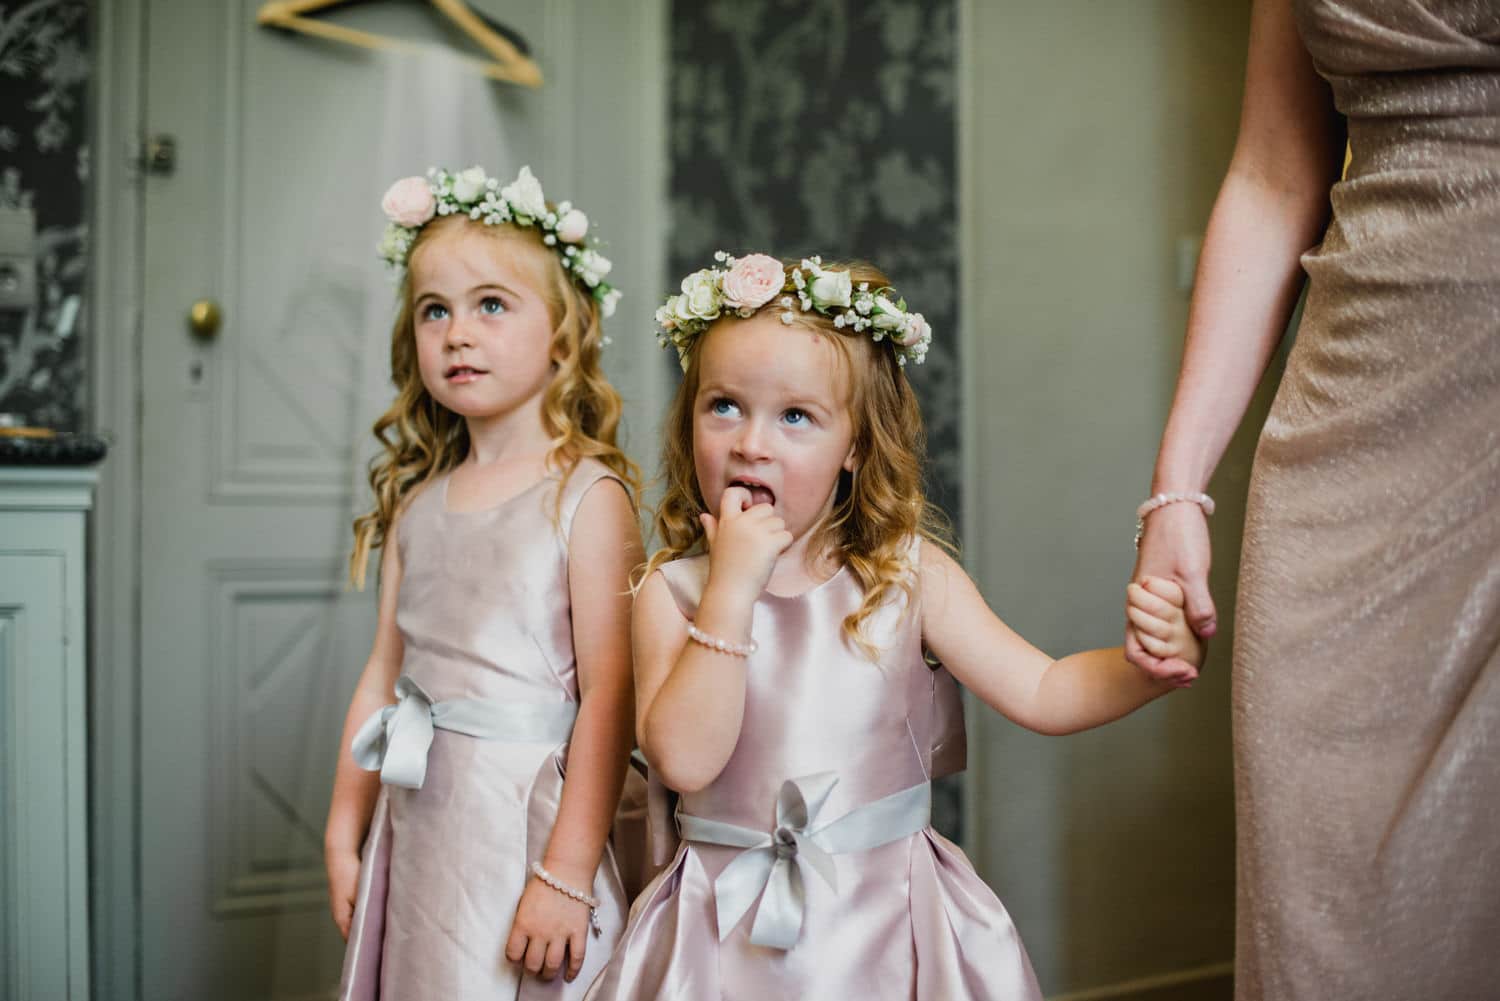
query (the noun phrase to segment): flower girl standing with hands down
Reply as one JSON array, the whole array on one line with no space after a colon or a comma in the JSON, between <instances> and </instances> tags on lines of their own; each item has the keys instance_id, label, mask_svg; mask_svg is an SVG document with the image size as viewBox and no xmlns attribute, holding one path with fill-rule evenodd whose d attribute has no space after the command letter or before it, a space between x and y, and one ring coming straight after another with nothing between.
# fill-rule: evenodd
<instances>
[{"instance_id":1,"label":"flower girl standing with hands down","mask_svg":"<svg viewBox=\"0 0 1500 1001\"><path fill-rule=\"evenodd\" d=\"M634 511L636 469L614 444L621 402L600 371L601 316L612 312L618 294L602 279L610 264L585 244L588 219L566 203L549 207L529 169L507 186L473 169L399 180L385 197L389 225L380 253L404 272L390 352L397 399L374 427L384 451L370 466L376 507L356 521L351 576L361 585L371 549L381 548L378 632L347 717L325 838L332 913L348 940L341 998L460 1000L577 997L607 958L624 922L627 902L608 838L633 740L628 575L643 557Z\"/></svg>"},{"instance_id":2,"label":"flower girl standing with hands down","mask_svg":"<svg viewBox=\"0 0 1500 1001\"><path fill-rule=\"evenodd\" d=\"M903 366L923 361L931 335L924 319L895 297L884 274L867 265L825 266L816 257L790 266L759 253L737 260L721 253L718 266L691 275L658 314L663 342L676 346L686 373L666 423L664 498L655 522L662 542L640 582L634 612L637 730L644 753L664 783L679 793L677 857L639 897L618 950L588 995L590 1001L671 998L1037 999L1041 992L1006 910L957 848L929 826L935 673L923 654L929 652L986 704L1031 730L1060 735L1106 723L1191 680L1202 657L1175 586L1153 580L1130 589L1130 618L1153 649L1183 662L1177 677L1155 681L1127 663L1120 649L1086 651L1055 661L1006 627L941 544L922 490L923 423Z\"/></svg>"}]
</instances>

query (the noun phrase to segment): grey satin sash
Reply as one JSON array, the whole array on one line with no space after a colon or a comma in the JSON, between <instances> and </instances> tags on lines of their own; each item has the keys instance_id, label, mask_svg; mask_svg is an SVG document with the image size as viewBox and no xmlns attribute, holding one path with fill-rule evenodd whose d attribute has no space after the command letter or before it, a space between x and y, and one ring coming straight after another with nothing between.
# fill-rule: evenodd
<instances>
[{"instance_id":1,"label":"grey satin sash","mask_svg":"<svg viewBox=\"0 0 1500 1001\"><path fill-rule=\"evenodd\" d=\"M579 706L574 702L536 703L516 703L476 699L466 699L435 702L410 676L402 675L394 685L398 703L381 708L362 725L350 745L356 764L367 770L380 772L382 783L419 790L425 779L427 756L436 728L484 739L561 744L569 739Z\"/></svg>"},{"instance_id":2,"label":"grey satin sash","mask_svg":"<svg viewBox=\"0 0 1500 1001\"><path fill-rule=\"evenodd\" d=\"M760 902L749 938L753 944L789 950L800 937L805 901L801 867L810 866L837 892L836 869L831 855L866 850L905 838L926 828L930 824L931 783L925 782L853 809L836 819L821 822L820 813L839 776L833 772L821 772L783 782L776 803L776 828L769 833L725 822L678 813L678 825L683 840L744 849L724 869L714 884L719 937L725 939L760 895Z\"/></svg>"}]
</instances>

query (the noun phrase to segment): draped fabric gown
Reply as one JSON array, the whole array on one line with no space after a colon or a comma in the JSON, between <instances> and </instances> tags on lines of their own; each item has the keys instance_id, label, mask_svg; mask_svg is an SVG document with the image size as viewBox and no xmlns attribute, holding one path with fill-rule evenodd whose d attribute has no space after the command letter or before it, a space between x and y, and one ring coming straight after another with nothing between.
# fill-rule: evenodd
<instances>
[{"instance_id":1,"label":"draped fabric gown","mask_svg":"<svg viewBox=\"0 0 1500 1001\"><path fill-rule=\"evenodd\" d=\"M1302 258L1311 282L1301 327L1256 455L1244 541L1233 684L1238 831L1237 996L1244 1001L1479 1001L1500 998L1500 3L1495 0L1295 0L1299 31L1348 126L1352 158L1347 178L1332 188L1332 219L1321 245Z\"/></svg>"}]
</instances>

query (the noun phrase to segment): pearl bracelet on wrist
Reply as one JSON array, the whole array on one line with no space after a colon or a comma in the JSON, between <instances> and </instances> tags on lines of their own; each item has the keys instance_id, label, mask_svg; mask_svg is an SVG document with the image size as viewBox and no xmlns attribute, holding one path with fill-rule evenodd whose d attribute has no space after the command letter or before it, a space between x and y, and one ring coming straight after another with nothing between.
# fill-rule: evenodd
<instances>
[{"instance_id":1,"label":"pearl bracelet on wrist","mask_svg":"<svg viewBox=\"0 0 1500 1001\"><path fill-rule=\"evenodd\" d=\"M599 902L597 898L569 886L558 879L545 869L538 860L533 860L530 864L530 870L539 880L552 889L561 894L586 905L589 909L589 918L591 927L596 937L601 933L601 927L598 915Z\"/></svg>"},{"instance_id":2,"label":"pearl bracelet on wrist","mask_svg":"<svg viewBox=\"0 0 1500 1001\"><path fill-rule=\"evenodd\" d=\"M755 653L759 645L752 638L748 643L738 644L711 635L697 628L695 624L690 622L687 627L688 636L693 641L717 652L737 657L746 658Z\"/></svg>"},{"instance_id":3,"label":"pearl bracelet on wrist","mask_svg":"<svg viewBox=\"0 0 1500 1001\"><path fill-rule=\"evenodd\" d=\"M1213 515L1216 505L1208 494L1200 492L1163 492L1150 497L1137 508L1136 515L1137 519L1134 546L1138 550L1145 528L1145 518L1154 511L1170 504L1185 502L1197 503L1206 515Z\"/></svg>"}]
</instances>

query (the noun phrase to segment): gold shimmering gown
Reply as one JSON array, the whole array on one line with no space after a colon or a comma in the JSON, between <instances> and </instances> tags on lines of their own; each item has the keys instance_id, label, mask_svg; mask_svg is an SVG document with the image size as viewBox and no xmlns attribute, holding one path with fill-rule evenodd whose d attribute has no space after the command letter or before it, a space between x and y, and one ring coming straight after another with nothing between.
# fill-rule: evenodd
<instances>
[{"instance_id":1,"label":"gold shimmering gown","mask_svg":"<svg viewBox=\"0 0 1500 1001\"><path fill-rule=\"evenodd\" d=\"M558 811L567 763L568 738L579 695L569 598L567 533L587 490L612 474L600 463L586 458L562 484L552 476L493 508L460 512L447 509L447 472L416 496L401 515L397 539L403 564L396 621L404 642L401 709L366 726L381 757L383 783L362 857L361 875L340 992L341 1001L495 1001L579 998L609 956L624 924L633 865L621 852L620 827L606 850L590 892L600 899L600 933L588 936L583 973L573 982L544 982L505 959L504 950L531 861L541 859ZM470 720L460 725L433 711L431 727L402 713L414 708L423 716L437 706L466 706ZM392 760L401 755L418 789L393 783ZM411 749L413 728L431 736L430 748Z\"/></svg>"},{"instance_id":2,"label":"gold shimmering gown","mask_svg":"<svg viewBox=\"0 0 1500 1001\"><path fill-rule=\"evenodd\" d=\"M1299 32L1348 123L1352 160L1346 179L1332 188L1332 219L1321 245L1302 258L1310 280L1303 321L1257 451L1247 518L1239 595L1233 688L1238 832L1237 997L1245 1001L1492 1001L1500 996L1500 0L1295 0Z\"/></svg>"}]
</instances>

